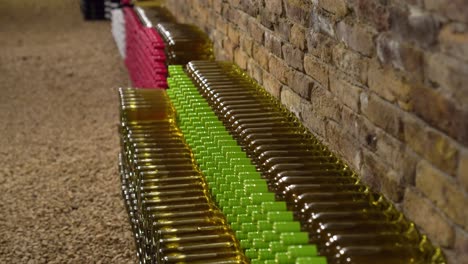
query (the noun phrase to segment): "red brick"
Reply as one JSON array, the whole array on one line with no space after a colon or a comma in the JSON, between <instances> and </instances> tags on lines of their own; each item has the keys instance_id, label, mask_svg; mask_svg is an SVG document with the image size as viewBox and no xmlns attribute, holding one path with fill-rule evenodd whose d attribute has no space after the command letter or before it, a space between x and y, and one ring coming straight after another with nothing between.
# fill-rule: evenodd
<instances>
[{"instance_id":1,"label":"red brick","mask_svg":"<svg viewBox=\"0 0 468 264\"><path fill-rule=\"evenodd\" d=\"M310 92L315 83L311 78L302 73L298 71L294 70L290 71L287 77L287 81L290 88L295 92L305 99L309 99L310 97Z\"/></svg>"},{"instance_id":2,"label":"red brick","mask_svg":"<svg viewBox=\"0 0 468 264\"><path fill-rule=\"evenodd\" d=\"M269 31L266 31L265 34L265 47L275 55L279 58L282 58L282 43L280 38L276 36L273 32Z\"/></svg>"},{"instance_id":3,"label":"red brick","mask_svg":"<svg viewBox=\"0 0 468 264\"><path fill-rule=\"evenodd\" d=\"M291 29L290 41L295 47L300 49L301 50L305 50L306 44L305 32L306 30L305 28L297 24L294 24Z\"/></svg>"},{"instance_id":4,"label":"red brick","mask_svg":"<svg viewBox=\"0 0 468 264\"><path fill-rule=\"evenodd\" d=\"M253 57L263 69L268 71L269 57L269 53L266 48L255 43L254 42L253 49Z\"/></svg>"},{"instance_id":5,"label":"red brick","mask_svg":"<svg viewBox=\"0 0 468 264\"><path fill-rule=\"evenodd\" d=\"M231 8L228 10L228 14L227 16L228 20L238 26L241 31L246 32L249 30L249 15L237 9Z\"/></svg>"},{"instance_id":6,"label":"red brick","mask_svg":"<svg viewBox=\"0 0 468 264\"><path fill-rule=\"evenodd\" d=\"M235 9L233 3L228 4L226 3L222 3L221 15L225 17L228 17L231 9ZM240 0L235 0L237 1L233 1L233 2L237 2Z\"/></svg>"},{"instance_id":7,"label":"red brick","mask_svg":"<svg viewBox=\"0 0 468 264\"><path fill-rule=\"evenodd\" d=\"M265 71L263 73L263 85L266 90L275 97L279 99L280 97L281 89L283 85L272 75Z\"/></svg>"},{"instance_id":8,"label":"red brick","mask_svg":"<svg viewBox=\"0 0 468 264\"><path fill-rule=\"evenodd\" d=\"M228 28L228 34L227 34L229 38L232 42L235 47L238 47L240 44L240 32L235 28L231 25Z\"/></svg>"},{"instance_id":9,"label":"red brick","mask_svg":"<svg viewBox=\"0 0 468 264\"><path fill-rule=\"evenodd\" d=\"M333 120L337 122L341 122L341 112L342 106L338 102L331 92L318 85L312 85L310 92L310 100L312 108L315 114L319 115L318 116Z\"/></svg>"},{"instance_id":10,"label":"red brick","mask_svg":"<svg viewBox=\"0 0 468 264\"><path fill-rule=\"evenodd\" d=\"M343 129L347 131L355 137L359 142L363 146L373 152L375 152L377 147L377 138L378 128L370 121L364 116L356 112L345 106L343 106L341 115L343 120L347 121L342 123Z\"/></svg>"},{"instance_id":11,"label":"red brick","mask_svg":"<svg viewBox=\"0 0 468 264\"><path fill-rule=\"evenodd\" d=\"M382 4L383 1L354 0L351 0L353 7L356 13L359 20L369 23L377 28L377 30L382 31L388 30L390 25L389 12L385 4Z\"/></svg>"},{"instance_id":12,"label":"red brick","mask_svg":"<svg viewBox=\"0 0 468 264\"><path fill-rule=\"evenodd\" d=\"M468 61L468 25L462 24L451 23L443 27L439 35L438 39L440 43L442 51L447 54L449 54L459 59L463 60Z\"/></svg>"},{"instance_id":13,"label":"red brick","mask_svg":"<svg viewBox=\"0 0 468 264\"><path fill-rule=\"evenodd\" d=\"M397 138L403 138L403 124L401 118L403 112L394 105L388 102L373 94L369 95L362 93L360 98L361 106L362 113L372 122L385 131Z\"/></svg>"},{"instance_id":14,"label":"red brick","mask_svg":"<svg viewBox=\"0 0 468 264\"><path fill-rule=\"evenodd\" d=\"M285 0L284 3L285 6L286 16L294 22L299 24L303 26L308 26L309 24L310 12L311 8L311 4L309 1L293 0Z\"/></svg>"},{"instance_id":15,"label":"red brick","mask_svg":"<svg viewBox=\"0 0 468 264\"><path fill-rule=\"evenodd\" d=\"M403 78L398 76L393 68L389 67L382 67L378 62L374 60L369 65L368 78L368 85L370 89L380 96L386 100L390 102L397 102L402 109L406 110L410 110L410 105L411 87Z\"/></svg>"},{"instance_id":16,"label":"red brick","mask_svg":"<svg viewBox=\"0 0 468 264\"><path fill-rule=\"evenodd\" d=\"M259 0L249 0L245 1L241 1L240 3L240 6L241 10L253 17L255 17L259 12L260 7L261 5L261 1Z\"/></svg>"},{"instance_id":17,"label":"red brick","mask_svg":"<svg viewBox=\"0 0 468 264\"><path fill-rule=\"evenodd\" d=\"M325 117L319 116L316 114L312 106L311 102L304 100L303 100L301 104L301 108L300 109L302 121L305 127L315 135L318 135L324 137L326 133L326 122Z\"/></svg>"},{"instance_id":18,"label":"red brick","mask_svg":"<svg viewBox=\"0 0 468 264\"><path fill-rule=\"evenodd\" d=\"M212 7L215 12L219 14L223 13L222 12L223 6L223 1L221 0L212 0Z\"/></svg>"},{"instance_id":19,"label":"red brick","mask_svg":"<svg viewBox=\"0 0 468 264\"><path fill-rule=\"evenodd\" d=\"M385 64L389 64L398 69L404 71L406 71L412 74L416 80L422 80L423 64L423 56L421 50L411 45L407 42L400 41L390 34L385 33L377 36L377 54L380 61Z\"/></svg>"},{"instance_id":20,"label":"red brick","mask_svg":"<svg viewBox=\"0 0 468 264\"><path fill-rule=\"evenodd\" d=\"M261 85L263 82L263 71L261 67L256 63L254 59L250 58L247 65L247 73L255 80Z\"/></svg>"},{"instance_id":21,"label":"red brick","mask_svg":"<svg viewBox=\"0 0 468 264\"><path fill-rule=\"evenodd\" d=\"M360 94L363 90L361 88L348 82L341 76L335 73L331 73L330 78L330 90L342 103L350 108L355 112L359 112L360 98Z\"/></svg>"},{"instance_id":22,"label":"red brick","mask_svg":"<svg viewBox=\"0 0 468 264\"><path fill-rule=\"evenodd\" d=\"M292 90L286 87L282 87L284 88L281 91L281 103L299 118L300 116L300 110L301 103L303 99L296 93Z\"/></svg>"},{"instance_id":23,"label":"red brick","mask_svg":"<svg viewBox=\"0 0 468 264\"><path fill-rule=\"evenodd\" d=\"M367 83L367 76L368 62L366 58L362 56L355 52L350 51L346 49L343 46L339 45L333 48L333 64L336 66L346 74L360 83L365 84Z\"/></svg>"},{"instance_id":24,"label":"red brick","mask_svg":"<svg viewBox=\"0 0 468 264\"><path fill-rule=\"evenodd\" d=\"M433 11L454 20L463 22L468 24L468 16L466 10L468 10L468 2L464 0L425 0L425 7L429 10Z\"/></svg>"},{"instance_id":25,"label":"red brick","mask_svg":"<svg viewBox=\"0 0 468 264\"><path fill-rule=\"evenodd\" d=\"M393 201L399 201L402 197L402 191L400 187L391 177L387 177L387 173L391 171L389 167L383 162L373 153L363 148L362 155L362 172L361 176L364 183L368 184L373 191L382 192L385 196Z\"/></svg>"},{"instance_id":26,"label":"red brick","mask_svg":"<svg viewBox=\"0 0 468 264\"><path fill-rule=\"evenodd\" d=\"M267 10L272 13L277 15L281 15L283 10L282 5L282 0L267 0L269 1L265 1L265 6L266 10Z\"/></svg>"},{"instance_id":27,"label":"red brick","mask_svg":"<svg viewBox=\"0 0 468 264\"><path fill-rule=\"evenodd\" d=\"M331 63L332 59L332 54L333 48L336 44L334 40L326 35L309 30L306 34L308 53L315 56L319 58L326 63Z\"/></svg>"},{"instance_id":28,"label":"red brick","mask_svg":"<svg viewBox=\"0 0 468 264\"><path fill-rule=\"evenodd\" d=\"M292 67L301 71L303 71L304 52L303 52L299 49L295 48L290 44L284 44L282 48L283 56L286 63Z\"/></svg>"},{"instance_id":29,"label":"red brick","mask_svg":"<svg viewBox=\"0 0 468 264\"><path fill-rule=\"evenodd\" d=\"M263 8L264 9L261 9L259 14L257 17L259 20L260 24L267 28L271 30L274 29L274 25L278 23L279 19L279 16L274 14Z\"/></svg>"},{"instance_id":30,"label":"red brick","mask_svg":"<svg viewBox=\"0 0 468 264\"><path fill-rule=\"evenodd\" d=\"M220 48L222 49L219 49L215 50L215 57L219 60L227 61L230 60L224 49Z\"/></svg>"},{"instance_id":31,"label":"red brick","mask_svg":"<svg viewBox=\"0 0 468 264\"><path fill-rule=\"evenodd\" d=\"M393 6L390 10L391 24L391 30L402 39L408 40L416 43L420 46L427 48L436 42L439 28L438 24L431 14L417 7L411 6L407 8Z\"/></svg>"},{"instance_id":32,"label":"red brick","mask_svg":"<svg viewBox=\"0 0 468 264\"><path fill-rule=\"evenodd\" d=\"M458 180L461 184L466 192L468 192L468 149L464 149L464 150L460 152L460 156L458 172Z\"/></svg>"},{"instance_id":33,"label":"red brick","mask_svg":"<svg viewBox=\"0 0 468 264\"><path fill-rule=\"evenodd\" d=\"M216 15L216 28L217 30L225 35L227 35L228 31L228 23L223 17Z\"/></svg>"},{"instance_id":34,"label":"red brick","mask_svg":"<svg viewBox=\"0 0 468 264\"><path fill-rule=\"evenodd\" d=\"M455 263L465 264L468 259L468 233L465 228L465 230L460 229L456 229L456 231L455 246L454 246L457 253L457 262L452 262Z\"/></svg>"},{"instance_id":35,"label":"red brick","mask_svg":"<svg viewBox=\"0 0 468 264\"><path fill-rule=\"evenodd\" d=\"M365 56L369 56L373 55L374 49L374 44L373 40L374 34L371 29L366 27L362 24L352 25L347 23L345 19L337 24L336 33L338 39L345 43L345 45L358 52Z\"/></svg>"},{"instance_id":36,"label":"red brick","mask_svg":"<svg viewBox=\"0 0 468 264\"><path fill-rule=\"evenodd\" d=\"M257 42L258 43L263 44L264 39L264 35L266 28L261 25L256 19L252 18L249 19L248 29L253 40Z\"/></svg>"},{"instance_id":37,"label":"red brick","mask_svg":"<svg viewBox=\"0 0 468 264\"><path fill-rule=\"evenodd\" d=\"M241 5L241 1L243 0L230 0L228 4L229 5L235 8L239 8Z\"/></svg>"},{"instance_id":38,"label":"red brick","mask_svg":"<svg viewBox=\"0 0 468 264\"><path fill-rule=\"evenodd\" d=\"M462 143L466 146L468 146L468 110L464 110L460 107L459 107L446 97L435 90L423 86L417 85L412 88L411 92L411 103L416 114L433 126L447 133L448 135ZM428 102L430 102L431 107L428 107Z\"/></svg>"},{"instance_id":39,"label":"red brick","mask_svg":"<svg viewBox=\"0 0 468 264\"><path fill-rule=\"evenodd\" d=\"M318 0L318 6L333 14L338 18L340 18L346 15L348 11L347 7L346 2L345 0Z\"/></svg>"},{"instance_id":40,"label":"red brick","mask_svg":"<svg viewBox=\"0 0 468 264\"><path fill-rule=\"evenodd\" d=\"M403 118L404 135L405 143L417 153L445 172L455 176L456 173L458 158L458 149L454 143L448 137L429 127L421 121L409 115L405 115Z\"/></svg>"},{"instance_id":41,"label":"red brick","mask_svg":"<svg viewBox=\"0 0 468 264\"><path fill-rule=\"evenodd\" d=\"M245 52L250 56L252 56L253 48L253 42L252 38L244 36L240 39L240 45L241 49Z\"/></svg>"},{"instance_id":42,"label":"red brick","mask_svg":"<svg viewBox=\"0 0 468 264\"><path fill-rule=\"evenodd\" d=\"M416 165L419 159L415 153L407 147L405 143L391 136L382 130L378 129L376 136L376 148L375 153L387 164L391 167L394 171L392 179L400 186L414 185Z\"/></svg>"},{"instance_id":43,"label":"red brick","mask_svg":"<svg viewBox=\"0 0 468 264\"><path fill-rule=\"evenodd\" d=\"M277 57L273 55L270 55L269 66L269 72L274 76L281 82L284 84L288 84L288 81L287 76L289 76L289 71L290 73L291 69L284 61Z\"/></svg>"},{"instance_id":44,"label":"red brick","mask_svg":"<svg viewBox=\"0 0 468 264\"><path fill-rule=\"evenodd\" d=\"M335 37L335 22L336 22L331 14L324 12L320 10L314 9L311 16L312 22L311 21L312 25L314 31L322 33L327 35L331 37Z\"/></svg>"},{"instance_id":45,"label":"red brick","mask_svg":"<svg viewBox=\"0 0 468 264\"><path fill-rule=\"evenodd\" d=\"M328 65L325 64L317 59L316 57L308 55L305 55L304 60L304 66L305 72L315 80L321 85L326 88L328 88L329 77L328 74Z\"/></svg>"},{"instance_id":46,"label":"red brick","mask_svg":"<svg viewBox=\"0 0 468 264\"><path fill-rule=\"evenodd\" d=\"M228 60L232 61L234 58L234 52L235 46L231 40L227 38L226 38L222 41L223 43L223 49L224 49L227 60Z\"/></svg>"},{"instance_id":47,"label":"red brick","mask_svg":"<svg viewBox=\"0 0 468 264\"><path fill-rule=\"evenodd\" d=\"M290 32L291 32L292 23L287 20L288 19L283 18L281 19L280 19L278 23L274 25L274 32L279 34L278 35L280 38L285 41L289 41Z\"/></svg>"},{"instance_id":48,"label":"red brick","mask_svg":"<svg viewBox=\"0 0 468 264\"><path fill-rule=\"evenodd\" d=\"M456 223L466 228L468 225L468 213L466 210L466 198L463 191L458 186L453 178L436 169L426 161L422 161L417 165L416 178L416 187L424 193L430 200Z\"/></svg>"},{"instance_id":49,"label":"red brick","mask_svg":"<svg viewBox=\"0 0 468 264\"><path fill-rule=\"evenodd\" d=\"M461 106L465 105L468 100L468 86L465 84L468 83L468 63L441 53L427 53L425 59L425 76L436 88L440 88L450 94L454 102Z\"/></svg>"},{"instance_id":50,"label":"red brick","mask_svg":"<svg viewBox=\"0 0 468 264\"><path fill-rule=\"evenodd\" d=\"M359 150L358 142L356 140L352 135L343 130L341 125L335 121L327 120L324 124L326 125L326 138L329 139L329 148L341 158L349 164L352 169L356 169L361 167L362 161L362 154Z\"/></svg>"},{"instance_id":51,"label":"red brick","mask_svg":"<svg viewBox=\"0 0 468 264\"><path fill-rule=\"evenodd\" d=\"M246 70L247 68L248 59L249 59L248 55L243 51L239 48L236 48L234 52L234 60L235 62L241 69Z\"/></svg>"},{"instance_id":52,"label":"red brick","mask_svg":"<svg viewBox=\"0 0 468 264\"><path fill-rule=\"evenodd\" d=\"M215 41L217 42L213 42L213 47L215 55L216 58L219 59L221 58L218 58L218 54L223 53L224 53L224 50L222 46L223 42L221 41ZM215 30L211 32L211 37L214 39L222 39L225 37L224 34L219 31Z\"/></svg>"}]
</instances>

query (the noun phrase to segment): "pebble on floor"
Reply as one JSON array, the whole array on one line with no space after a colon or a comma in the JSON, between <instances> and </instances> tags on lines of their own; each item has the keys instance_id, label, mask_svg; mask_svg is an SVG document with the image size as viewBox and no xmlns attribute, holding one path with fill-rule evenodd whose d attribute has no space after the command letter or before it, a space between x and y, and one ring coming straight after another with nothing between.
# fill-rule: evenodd
<instances>
[{"instance_id":1,"label":"pebble on floor","mask_svg":"<svg viewBox=\"0 0 468 264\"><path fill-rule=\"evenodd\" d=\"M120 192L120 185L117 167L119 144L117 131L118 111L117 87L128 85L128 77L112 37L109 21L85 22L81 18L78 0L4 0L0 9L0 210L0 263L136 263L135 248Z\"/></svg>"}]
</instances>

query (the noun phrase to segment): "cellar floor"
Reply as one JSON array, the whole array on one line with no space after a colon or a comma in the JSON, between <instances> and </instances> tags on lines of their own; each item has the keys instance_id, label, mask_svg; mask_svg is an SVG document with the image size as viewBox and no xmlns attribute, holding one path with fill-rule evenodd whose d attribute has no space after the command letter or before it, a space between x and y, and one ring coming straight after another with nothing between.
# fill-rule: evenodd
<instances>
[{"instance_id":1,"label":"cellar floor","mask_svg":"<svg viewBox=\"0 0 468 264\"><path fill-rule=\"evenodd\" d=\"M128 78L123 63L113 42L108 21L84 22L81 17L78 0L2 0L0 4L0 263L135 263L134 245L120 192L117 164L119 145L117 130L118 112L117 87L128 85Z\"/></svg>"}]
</instances>

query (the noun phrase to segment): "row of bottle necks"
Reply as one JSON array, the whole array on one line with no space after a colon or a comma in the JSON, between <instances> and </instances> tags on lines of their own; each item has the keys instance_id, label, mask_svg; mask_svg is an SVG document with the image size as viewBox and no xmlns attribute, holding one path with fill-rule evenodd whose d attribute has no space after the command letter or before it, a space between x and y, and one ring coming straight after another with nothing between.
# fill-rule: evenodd
<instances>
[{"instance_id":1,"label":"row of bottle necks","mask_svg":"<svg viewBox=\"0 0 468 264\"><path fill-rule=\"evenodd\" d=\"M141 49L140 54L144 55L145 60L150 61L157 61L166 64L185 64L192 60L214 60L213 45L208 36L202 31L194 25L177 23L173 17L169 18L165 16L152 17L148 17L146 13L151 13L151 10L158 9L162 9L166 12L170 12L166 9L161 7L152 7L148 8L136 7L135 10L131 8L124 8L127 36L127 50L131 52L134 49ZM155 67L155 70L162 70L158 65L148 65L148 67ZM156 51L164 51L164 53L159 53Z\"/></svg>"},{"instance_id":2,"label":"row of bottle necks","mask_svg":"<svg viewBox=\"0 0 468 264\"><path fill-rule=\"evenodd\" d=\"M159 22L152 24L144 21L149 20L143 8L138 7L134 10L126 6L123 10L125 22L125 60L132 82L136 87L149 88L154 87L163 88L167 88L167 64L173 64L186 63L191 60L197 59L206 60L210 60L214 59L212 44L207 35L194 26L186 24L179 24L166 17L160 17ZM159 9L154 7L147 10ZM163 12L169 12L165 8Z\"/></svg>"}]
</instances>

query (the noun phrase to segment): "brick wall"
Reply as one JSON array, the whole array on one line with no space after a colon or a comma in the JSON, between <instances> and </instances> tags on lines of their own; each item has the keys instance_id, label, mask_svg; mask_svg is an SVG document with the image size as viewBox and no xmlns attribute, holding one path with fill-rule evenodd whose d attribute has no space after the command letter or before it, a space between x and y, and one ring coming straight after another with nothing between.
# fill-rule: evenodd
<instances>
[{"instance_id":1,"label":"brick wall","mask_svg":"<svg viewBox=\"0 0 468 264\"><path fill-rule=\"evenodd\" d=\"M386 195L438 245L443 248L450 263L468 263L468 91L468 2L463 0L234 0L172 0L166 2L180 21L195 24L207 31L214 42L217 59L235 61L301 119L312 132L345 160L374 189Z\"/></svg>"}]
</instances>

